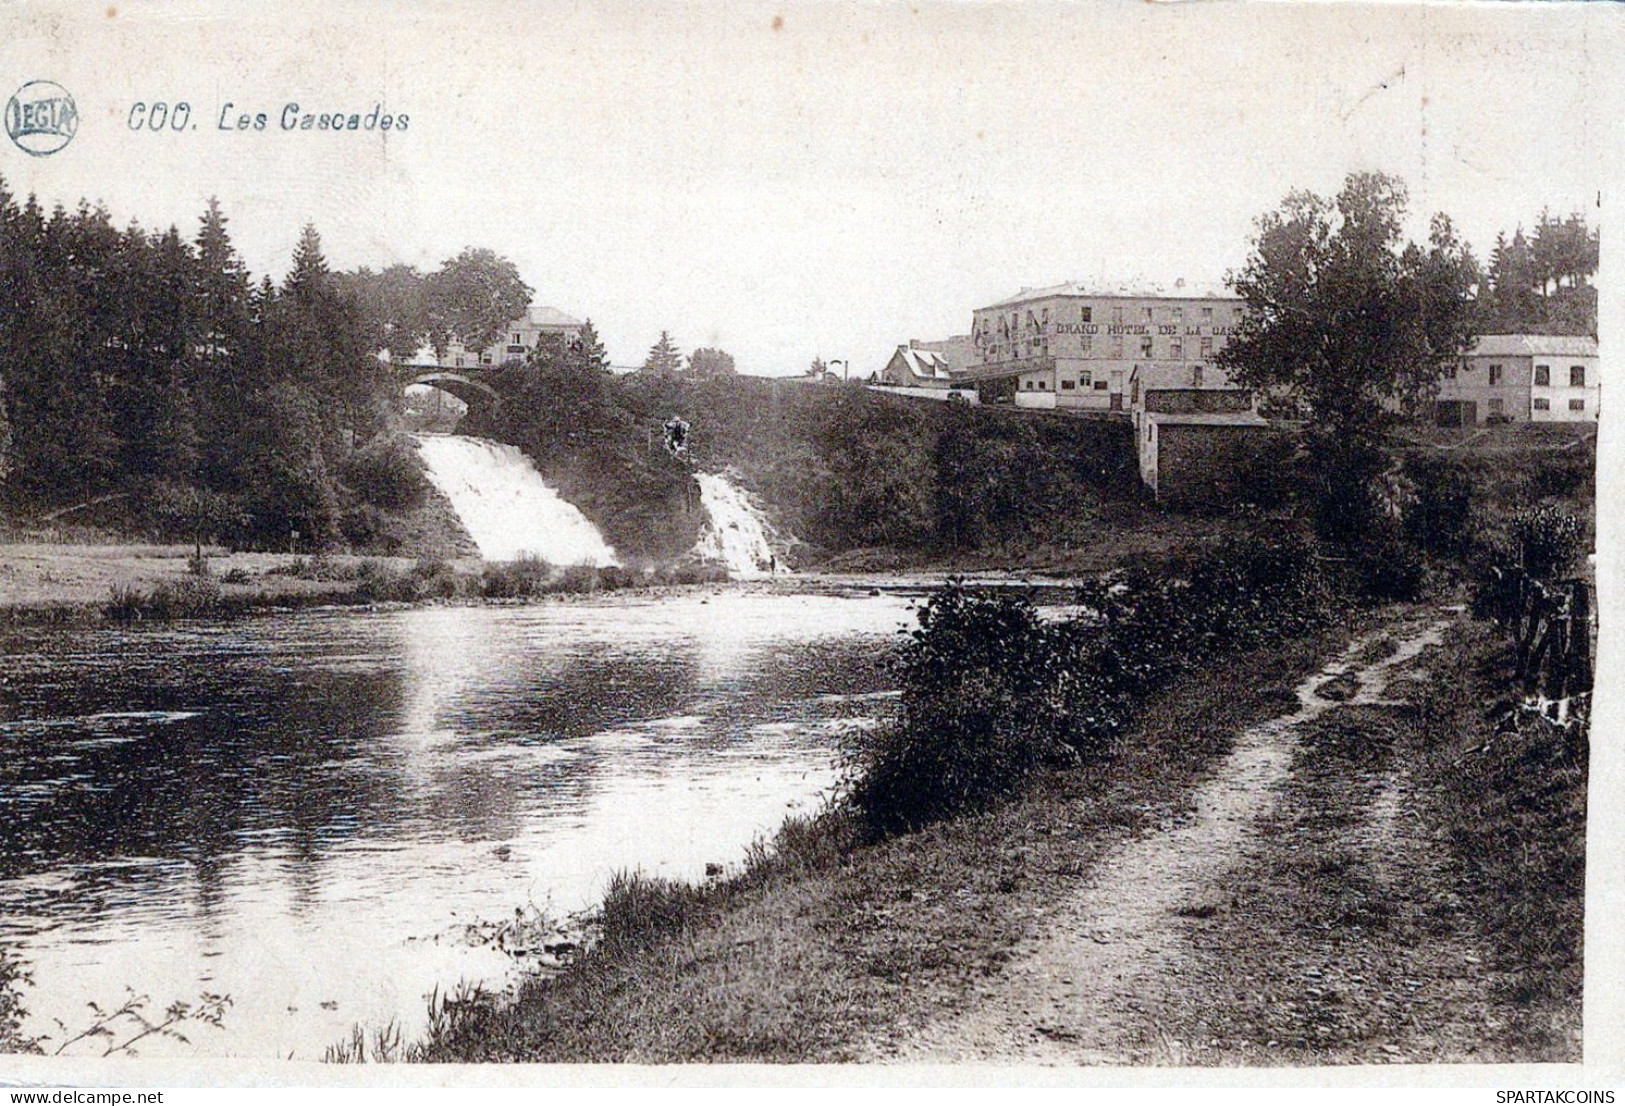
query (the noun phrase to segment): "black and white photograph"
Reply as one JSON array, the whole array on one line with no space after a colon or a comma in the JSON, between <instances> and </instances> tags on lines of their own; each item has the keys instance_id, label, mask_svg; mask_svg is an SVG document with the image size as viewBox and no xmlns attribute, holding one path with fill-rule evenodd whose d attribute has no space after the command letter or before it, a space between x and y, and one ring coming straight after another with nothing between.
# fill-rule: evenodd
<instances>
[{"instance_id":1,"label":"black and white photograph","mask_svg":"<svg viewBox=\"0 0 1625 1106\"><path fill-rule=\"evenodd\" d=\"M1608 686L1618 539L1607 507L1620 254L1605 220L1622 179L1625 10L1613 3L732 2L44 3L0 9L0 1083L10 1086L355 1086L357 1066L403 1080L524 1082L547 1064L597 1082L671 1077L1048 1080L1256 1078L1311 1084L1625 1086L1619 720Z\"/></svg>"}]
</instances>

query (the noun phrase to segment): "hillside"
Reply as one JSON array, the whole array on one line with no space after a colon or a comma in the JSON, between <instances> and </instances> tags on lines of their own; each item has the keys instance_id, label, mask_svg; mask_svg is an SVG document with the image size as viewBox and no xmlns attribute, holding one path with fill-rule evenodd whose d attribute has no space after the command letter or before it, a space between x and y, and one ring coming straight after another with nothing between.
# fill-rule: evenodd
<instances>
[{"instance_id":1,"label":"hillside","mask_svg":"<svg viewBox=\"0 0 1625 1106\"><path fill-rule=\"evenodd\" d=\"M877 547L940 558L996 546L1006 553L1084 538L1108 509L1129 510L1142 499L1127 424L917 401L869 392L856 386L824 387L794 381L730 376L698 381L638 374L627 376L515 367L505 370L498 388L513 398L495 415L474 412L462 430L497 437L522 447L566 498L580 506L619 551L647 561L680 557L693 545L700 523L692 471L727 471L752 492L779 530L793 564L816 564L841 553ZM675 459L663 446L662 425L675 414L691 425L688 457Z\"/></svg>"}]
</instances>

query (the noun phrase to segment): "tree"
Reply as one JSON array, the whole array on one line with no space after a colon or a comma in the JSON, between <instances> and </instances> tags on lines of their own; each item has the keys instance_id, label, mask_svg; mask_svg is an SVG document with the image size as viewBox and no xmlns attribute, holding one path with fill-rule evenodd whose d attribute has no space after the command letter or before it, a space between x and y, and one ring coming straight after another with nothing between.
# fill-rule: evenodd
<instances>
[{"instance_id":1,"label":"tree","mask_svg":"<svg viewBox=\"0 0 1625 1106\"><path fill-rule=\"evenodd\" d=\"M720 349L710 348L702 348L694 350L689 359L689 374L696 379L711 379L736 375L736 369L733 357Z\"/></svg>"},{"instance_id":2,"label":"tree","mask_svg":"<svg viewBox=\"0 0 1625 1106\"><path fill-rule=\"evenodd\" d=\"M1396 411L1413 410L1433 394L1444 367L1466 351L1474 337L1472 293L1478 274L1476 263L1445 215L1434 215L1427 247L1401 241L1407 194L1401 180L1379 173L1350 174L1335 200L1300 191L1289 194L1279 210L1259 217L1252 255L1230 282L1246 305L1236 334L1216 360L1238 381L1253 388L1285 390L1306 402L1311 417L1308 442L1317 529L1337 541L1360 537L1381 523L1382 508L1376 486L1389 465L1385 436Z\"/></svg>"},{"instance_id":3,"label":"tree","mask_svg":"<svg viewBox=\"0 0 1625 1106\"><path fill-rule=\"evenodd\" d=\"M674 375L682 370L682 355L673 342L668 332L663 330L656 344L651 348L643 366L643 370L663 375Z\"/></svg>"},{"instance_id":4,"label":"tree","mask_svg":"<svg viewBox=\"0 0 1625 1106\"><path fill-rule=\"evenodd\" d=\"M375 349L385 351L394 362L404 362L414 356L424 343L428 333L425 299L425 279L412 265L396 264L375 272L365 266L351 273L335 274L340 286L356 299L362 314L362 323L370 345Z\"/></svg>"},{"instance_id":5,"label":"tree","mask_svg":"<svg viewBox=\"0 0 1625 1106\"><path fill-rule=\"evenodd\" d=\"M487 249L467 248L424 280L423 297L427 333L438 355L442 357L454 337L468 350L482 350L496 343L510 322L523 317L531 304L532 289L522 281L515 264Z\"/></svg>"},{"instance_id":6,"label":"tree","mask_svg":"<svg viewBox=\"0 0 1625 1106\"><path fill-rule=\"evenodd\" d=\"M815 357L811 363L807 372L807 375L815 380L822 380L823 376L828 372L828 367L821 357Z\"/></svg>"},{"instance_id":7,"label":"tree","mask_svg":"<svg viewBox=\"0 0 1625 1106\"><path fill-rule=\"evenodd\" d=\"M578 355L583 365L608 372L610 366L608 354L590 318L588 318L583 325L578 341Z\"/></svg>"}]
</instances>

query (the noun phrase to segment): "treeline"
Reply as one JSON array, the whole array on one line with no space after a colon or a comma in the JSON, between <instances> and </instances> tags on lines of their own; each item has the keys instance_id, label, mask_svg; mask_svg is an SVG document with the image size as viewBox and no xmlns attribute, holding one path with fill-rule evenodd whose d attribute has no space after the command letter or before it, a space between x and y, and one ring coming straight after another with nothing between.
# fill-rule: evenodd
<instances>
[{"instance_id":1,"label":"treeline","mask_svg":"<svg viewBox=\"0 0 1625 1106\"><path fill-rule=\"evenodd\" d=\"M960 550L1060 538L1097 520L1102 504L1137 499L1139 487L1130 434L1126 426L923 402L791 380L646 372L610 375L595 335L578 347L542 346L524 363L504 365L491 380L505 400L495 412L472 411L469 427L521 446L563 495L582 508L620 552L657 559L680 556L693 546L701 520L690 473L729 469L744 481L778 524L803 542L798 559L809 560L852 549L883 546ZM688 454L674 458L663 445L662 425L674 415L690 424Z\"/></svg>"},{"instance_id":2,"label":"treeline","mask_svg":"<svg viewBox=\"0 0 1625 1106\"><path fill-rule=\"evenodd\" d=\"M1478 330L1482 333L1546 333L1596 336L1597 329L1597 291L1592 283L1599 261L1599 234L1577 212L1562 220L1544 211L1528 236L1520 225L1509 239L1504 233L1498 235L1478 290Z\"/></svg>"},{"instance_id":3,"label":"treeline","mask_svg":"<svg viewBox=\"0 0 1625 1106\"><path fill-rule=\"evenodd\" d=\"M469 286L493 267L491 258L465 255L418 284L412 320L383 301L377 274L331 272L315 228L305 227L283 282L252 278L233 245L222 209L211 199L194 236L114 226L104 208L44 211L33 196L20 204L0 179L0 507L13 520L82 519L162 537L215 539L243 547L320 548L344 541L365 546L377 538L387 512L413 507L423 496L422 470L406 444L386 437L398 402L398 382L376 351L474 324ZM513 281L487 314L524 310L530 290Z\"/></svg>"}]
</instances>

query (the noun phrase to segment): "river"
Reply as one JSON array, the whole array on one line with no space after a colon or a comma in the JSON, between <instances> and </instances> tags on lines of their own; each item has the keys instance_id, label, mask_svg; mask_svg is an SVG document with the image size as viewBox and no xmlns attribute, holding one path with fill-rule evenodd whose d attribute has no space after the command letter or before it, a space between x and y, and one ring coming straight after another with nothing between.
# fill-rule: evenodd
<instances>
[{"instance_id":1,"label":"river","mask_svg":"<svg viewBox=\"0 0 1625 1106\"><path fill-rule=\"evenodd\" d=\"M557 916L592 904L617 868L699 879L708 863L737 864L751 839L771 831L789 811L814 809L835 781L839 731L871 720L892 694L879 660L910 616L909 601L893 595L846 597L725 588L660 597L611 596L517 607L431 607L389 611L313 611L226 622L89 630L12 629L0 632L7 663L0 681L0 942L30 965L27 1031L54 1037L89 1025L87 1001L115 1007L131 988L159 1008L209 991L231 996L223 1027L189 1026L190 1044L149 1038L140 1054L317 1059L356 1024L422 1029L427 992L470 980L500 985L513 967L504 953L466 938L470 923L498 922L534 905ZM69 1055L99 1055L97 1041L82 1041Z\"/></svg>"}]
</instances>

